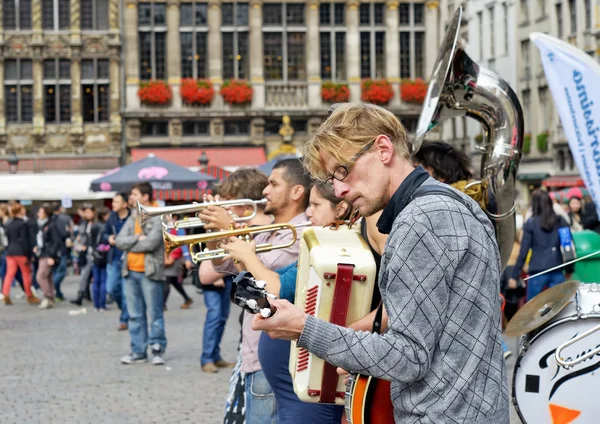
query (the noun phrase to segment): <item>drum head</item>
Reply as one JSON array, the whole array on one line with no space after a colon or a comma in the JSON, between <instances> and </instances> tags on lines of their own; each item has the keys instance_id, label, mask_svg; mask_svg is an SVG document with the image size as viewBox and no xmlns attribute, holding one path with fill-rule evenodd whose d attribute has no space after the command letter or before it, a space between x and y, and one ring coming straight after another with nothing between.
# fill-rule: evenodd
<instances>
[{"instance_id":1,"label":"drum head","mask_svg":"<svg viewBox=\"0 0 600 424\"><path fill-rule=\"evenodd\" d=\"M528 424L547 423L558 423L595 424L600 422L600 401L598 397L598 391L600 387L600 353L584 361L567 370L556 363L554 356L557 347L578 335L600 324L600 315L596 317L571 321L567 318L561 323L542 330L532 343L527 351L521 353L516 364L513 379L513 396L516 408L523 422ZM572 360L600 346L600 330L563 350L561 355L568 360Z\"/></svg>"}]
</instances>

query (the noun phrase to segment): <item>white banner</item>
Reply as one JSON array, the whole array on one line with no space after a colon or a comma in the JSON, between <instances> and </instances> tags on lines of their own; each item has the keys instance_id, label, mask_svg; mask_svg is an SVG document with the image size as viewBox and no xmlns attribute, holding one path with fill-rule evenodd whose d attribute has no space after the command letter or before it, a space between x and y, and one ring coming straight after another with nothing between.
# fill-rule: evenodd
<instances>
[{"instance_id":1,"label":"white banner","mask_svg":"<svg viewBox=\"0 0 600 424\"><path fill-rule=\"evenodd\" d=\"M585 184L593 200L600 219L600 65L583 51L557 38L541 33L531 33L530 38L536 45L540 51L544 70L571 152Z\"/></svg>"}]
</instances>

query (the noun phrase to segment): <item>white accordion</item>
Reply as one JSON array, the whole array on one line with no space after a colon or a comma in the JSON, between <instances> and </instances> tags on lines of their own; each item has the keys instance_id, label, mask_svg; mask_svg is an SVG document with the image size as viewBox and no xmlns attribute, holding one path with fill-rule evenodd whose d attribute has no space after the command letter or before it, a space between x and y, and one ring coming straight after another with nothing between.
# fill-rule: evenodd
<instances>
[{"instance_id":1,"label":"white accordion","mask_svg":"<svg viewBox=\"0 0 600 424\"><path fill-rule=\"evenodd\" d=\"M301 239L296 287L295 304L317 318L342 326L347 326L368 314L370 310L376 275L376 264L369 247L359 232L360 224L349 230L345 224L338 229L315 227L305 230ZM294 390L301 401L344 405L345 391L344 378L336 373L336 367L326 362L304 349L296 348L296 343L292 342L289 369L294 385Z\"/></svg>"}]
</instances>

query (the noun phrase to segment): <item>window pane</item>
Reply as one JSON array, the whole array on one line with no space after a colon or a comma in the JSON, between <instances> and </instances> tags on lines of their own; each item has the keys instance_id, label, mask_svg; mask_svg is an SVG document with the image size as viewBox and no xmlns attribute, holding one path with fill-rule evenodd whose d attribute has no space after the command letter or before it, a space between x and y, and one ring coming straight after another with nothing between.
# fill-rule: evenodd
<instances>
[{"instance_id":1,"label":"window pane","mask_svg":"<svg viewBox=\"0 0 600 424\"><path fill-rule=\"evenodd\" d=\"M424 4L422 3L415 3L413 4L414 10L414 24L417 25L423 25L424 23Z\"/></svg>"},{"instance_id":2,"label":"window pane","mask_svg":"<svg viewBox=\"0 0 600 424\"><path fill-rule=\"evenodd\" d=\"M336 64L336 80L341 81L346 80L346 74L345 51L345 33L339 32L335 34Z\"/></svg>"},{"instance_id":3,"label":"window pane","mask_svg":"<svg viewBox=\"0 0 600 424\"><path fill-rule=\"evenodd\" d=\"M31 0L20 0L19 5L19 24L21 30L30 29L32 28L31 5Z\"/></svg>"},{"instance_id":4,"label":"window pane","mask_svg":"<svg viewBox=\"0 0 600 424\"><path fill-rule=\"evenodd\" d=\"M70 85L62 85L59 87L60 93L60 122L70 122L71 118L71 89Z\"/></svg>"},{"instance_id":5,"label":"window pane","mask_svg":"<svg viewBox=\"0 0 600 424\"><path fill-rule=\"evenodd\" d=\"M58 0L59 4L59 29L70 29L70 0Z\"/></svg>"},{"instance_id":6,"label":"window pane","mask_svg":"<svg viewBox=\"0 0 600 424\"><path fill-rule=\"evenodd\" d=\"M4 29L16 29L16 6L14 0L3 0L3 23Z\"/></svg>"},{"instance_id":7,"label":"window pane","mask_svg":"<svg viewBox=\"0 0 600 424\"><path fill-rule=\"evenodd\" d=\"M282 39L283 35L280 33L263 33L264 53L264 70L266 79L275 80L283 80L283 57Z\"/></svg>"},{"instance_id":8,"label":"window pane","mask_svg":"<svg viewBox=\"0 0 600 424\"><path fill-rule=\"evenodd\" d=\"M226 136L243 135L247 135L250 133L249 128L250 128L249 121L224 121L224 133Z\"/></svg>"},{"instance_id":9,"label":"window pane","mask_svg":"<svg viewBox=\"0 0 600 424\"><path fill-rule=\"evenodd\" d=\"M82 79L87 80L94 79L94 67L93 60L91 59L85 59L81 61L82 73Z\"/></svg>"},{"instance_id":10,"label":"window pane","mask_svg":"<svg viewBox=\"0 0 600 424\"><path fill-rule=\"evenodd\" d=\"M82 116L84 122L94 122L94 89L93 85L82 85Z\"/></svg>"},{"instance_id":11,"label":"window pane","mask_svg":"<svg viewBox=\"0 0 600 424\"><path fill-rule=\"evenodd\" d=\"M197 74L197 78L207 78L208 74L208 64L207 45L208 33L204 32L197 32L196 35L196 56Z\"/></svg>"},{"instance_id":12,"label":"window pane","mask_svg":"<svg viewBox=\"0 0 600 424\"><path fill-rule=\"evenodd\" d=\"M42 0L42 23L43 29L54 30L54 17L53 4L53 0Z\"/></svg>"},{"instance_id":13,"label":"window pane","mask_svg":"<svg viewBox=\"0 0 600 424\"><path fill-rule=\"evenodd\" d=\"M205 3L196 3L195 6L195 24L198 25L205 26L207 23L207 4Z\"/></svg>"},{"instance_id":14,"label":"window pane","mask_svg":"<svg viewBox=\"0 0 600 424\"><path fill-rule=\"evenodd\" d=\"M319 10L320 22L321 25L330 25L331 23L330 4L328 3L321 3L320 6Z\"/></svg>"},{"instance_id":15,"label":"window pane","mask_svg":"<svg viewBox=\"0 0 600 424\"><path fill-rule=\"evenodd\" d=\"M375 66L376 78L385 78L385 32L375 32Z\"/></svg>"},{"instance_id":16,"label":"window pane","mask_svg":"<svg viewBox=\"0 0 600 424\"><path fill-rule=\"evenodd\" d=\"M366 32L360 32L360 51L361 57L360 62L361 74L361 78L371 78L370 57L370 33Z\"/></svg>"},{"instance_id":17,"label":"window pane","mask_svg":"<svg viewBox=\"0 0 600 424\"><path fill-rule=\"evenodd\" d=\"M157 25L165 25L166 21L166 8L164 3L154 3L154 24Z\"/></svg>"},{"instance_id":18,"label":"window pane","mask_svg":"<svg viewBox=\"0 0 600 424\"><path fill-rule=\"evenodd\" d=\"M305 49L305 33L288 33L288 55L287 59L288 63L288 80L306 80L305 63L305 57L304 53Z\"/></svg>"},{"instance_id":19,"label":"window pane","mask_svg":"<svg viewBox=\"0 0 600 424\"><path fill-rule=\"evenodd\" d=\"M54 85L45 85L44 88L44 117L46 122L51 123L56 122L56 90Z\"/></svg>"},{"instance_id":20,"label":"window pane","mask_svg":"<svg viewBox=\"0 0 600 424\"><path fill-rule=\"evenodd\" d=\"M51 60L44 60L43 65L43 78L46 79L55 79L56 77L56 63L54 59L49 59Z\"/></svg>"},{"instance_id":21,"label":"window pane","mask_svg":"<svg viewBox=\"0 0 600 424\"><path fill-rule=\"evenodd\" d=\"M321 32L320 36L321 74L321 78L326 79L332 79L332 65L331 42L331 33L327 32Z\"/></svg>"},{"instance_id":22,"label":"window pane","mask_svg":"<svg viewBox=\"0 0 600 424\"><path fill-rule=\"evenodd\" d=\"M33 79L32 72L32 61L30 60L26 60L22 59L20 62L20 67L21 79L26 79L31 80Z\"/></svg>"},{"instance_id":23,"label":"window pane","mask_svg":"<svg viewBox=\"0 0 600 424\"><path fill-rule=\"evenodd\" d=\"M287 17L286 21L288 25L304 25L305 21L305 8L304 4L290 4L288 3L286 8L287 12Z\"/></svg>"},{"instance_id":24,"label":"window pane","mask_svg":"<svg viewBox=\"0 0 600 424\"><path fill-rule=\"evenodd\" d=\"M414 49L415 55L415 78L424 78L424 50L425 48L424 44L425 32L415 32L415 51Z\"/></svg>"},{"instance_id":25,"label":"window pane","mask_svg":"<svg viewBox=\"0 0 600 424\"><path fill-rule=\"evenodd\" d=\"M98 85L98 118L99 122L105 122L109 121L110 110L109 109L109 84Z\"/></svg>"},{"instance_id":26,"label":"window pane","mask_svg":"<svg viewBox=\"0 0 600 424\"><path fill-rule=\"evenodd\" d=\"M335 3L334 6L334 24L337 25L341 25L341 26L345 25L345 4L343 3Z\"/></svg>"},{"instance_id":27,"label":"window pane","mask_svg":"<svg viewBox=\"0 0 600 424\"><path fill-rule=\"evenodd\" d=\"M193 61L194 57L193 48L193 33L189 32L183 32L180 34L181 52L181 70L183 78L193 78Z\"/></svg>"},{"instance_id":28,"label":"window pane","mask_svg":"<svg viewBox=\"0 0 600 424\"><path fill-rule=\"evenodd\" d=\"M164 79L166 74L166 45L165 47L166 39L166 33L162 32L154 33L155 39L155 56L156 68L154 77L157 79Z\"/></svg>"},{"instance_id":29,"label":"window pane","mask_svg":"<svg viewBox=\"0 0 600 424\"><path fill-rule=\"evenodd\" d=\"M18 108L17 97L18 95L16 86L5 85L5 110L6 118L7 122L18 122L18 113L17 106Z\"/></svg>"},{"instance_id":30,"label":"window pane","mask_svg":"<svg viewBox=\"0 0 600 424\"><path fill-rule=\"evenodd\" d=\"M376 3L375 5L374 3L374 24L379 25L384 24L384 15L385 13L384 8L384 4L380 3Z\"/></svg>"},{"instance_id":31,"label":"window pane","mask_svg":"<svg viewBox=\"0 0 600 424\"><path fill-rule=\"evenodd\" d=\"M97 25L96 29L101 30L107 30L109 26L108 20L109 8L109 0L96 0L97 8L96 12L97 14Z\"/></svg>"},{"instance_id":32,"label":"window pane","mask_svg":"<svg viewBox=\"0 0 600 424\"><path fill-rule=\"evenodd\" d=\"M93 29L93 0L81 0L80 13L80 20L82 29L89 29L89 30Z\"/></svg>"},{"instance_id":33,"label":"window pane","mask_svg":"<svg viewBox=\"0 0 600 424\"><path fill-rule=\"evenodd\" d=\"M249 13L248 10L248 3L237 3L236 10L237 8L236 19L237 25L242 26L248 26Z\"/></svg>"},{"instance_id":34,"label":"window pane","mask_svg":"<svg viewBox=\"0 0 600 424\"><path fill-rule=\"evenodd\" d=\"M235 59L234 48L234 33L230 32L222 32L223 62L223 78L230 79L235 77L234 70L235 70L234 63Z\"/></svg>"},{"instance_id":35,"label":"window pane","mask_svg":"<svg viewBox=\"0 0 600 424\"><path fill-rule=\"evenodd\" d=\"M67 59L61 59L59 62L59 75L61 79L70 79L70 61Z\"/></svg>"},{"instance_id":36,"label":"window pane","mask_svg":"<svg viewBox=\"0 0 600 424\"><path fill-rule=\"evenodd\" d=\"M361 25L370 25L370 4L366 3L362 3L359 10L360 22Z\"/></svg>"},{"instance_id":37,"label":"window pane","mask_svg":"<svg viewBox=\"0 0 600 424\"><path fill-rule=\"evenodd\" d=\"M282 4L263 4L263 26L279 26L283 24L282 17Z\"/></svg>"},{"instance_id":38,"label":"window pane","mask_svg":"<svg viewBox=\"0 0 600 424\"><path fill-rule=\"evenodd\" d=\"M233 12L234 7L233 3L223 3L221 6L222 25L225 26L230 26L234 25L234 10Z\"/></svg>"},{"instance_id":39,"label":"window pane","mask_svg":"<svg viewBox=\"0 0 600 424\"><path fill-rule=\"evenodd\" d=\"M400 25L409 25L410 23L410 4L406 3L401 3L399 6L399 21Z\"/></svg>"},{"instance_id":40,"label":"window pane","mask_svg":"<svg viewBox=\"0 0 600 424\"><path fill-rule=\"evenodd\" d=\"M182 125L183 129L183 136L200 136L204 135L205 136L209 135L209 121L183 121Z\"/></svg>"},{"instance_id":41,"label":"window pane","mask_svg":"<svg viewBox=\"0 0 600 424\"><path fill-rule=\"evenodd\" d=\"M33 91L31 85L27 85L25 86L21 86L21 122L31 122L33 117Z\"/></svg>"},{"instance_id":42,"label":"window pane","mask_svg":"<svg viewBox=\"0 0 600 424\"><path fill-rule=\"evenodd\" d=\"M152 46L151 42L152 38L152 33L148 32L139 32L140 54L140 78L143 80L148 80L152 79L152 64L151 60L152 54Z\"/></svg>"},{"instance_id":43,"label":"window pane","mask_svg":"<svg viewBox=\"0 0 600 424\"><path fill-rule=\"evenodd\" d=\"M248 32L239 32L238 35L238 56L237 60L238 64L238 78L243 79L247 79L249 74L249 70L248 68L249 64L249 60L248 56L249 52L248 41Z\"/></svg>"},{"instance_id":44,"label":"window pane","mask_svg":"<svg viewBox=\"0 0 600 424\"><path fill-rule=\"evenodd\" d=\"M410 71L410 32L400 32L400 78L411 78Z\"/></svg>"},{"instance_id":45,"label":"window pane","mask_svg":"<svg viewBox=\"0 0 600 424\"><path fill-rule=\"evenodd\" d=\"M151 25L151 12L152 14L151 6L153 6L149 3L139 3L138 6L138 25L140 26L147 25Z\"/></svg>"},{"instance_id":46,"label":"window pane","mask_svg":"<svg viewBox=\"0 0 600 424\"><path fill-rule=\"evenodd\" d=\"M5 60L4 64L5 80L16 80L18 79L17 68L17 61L13 59L9 59L11 60Z\"/></svg>"},{"instance_id":47,"label":"window pane","mask_svg":"<svg viewBox=\"0 0 600 424\"><path fill-rule=\"evenodd\" d=\"M98 68L97 73L98 71L97 78L100 79L109 79L109 60L107 59L100 59L96 62L98 63Z\"/></svg>"},{"instance_id":48,"label":"window pane","mask_svg":"<svg viewBox=\"0 0 600 424\"><path fill-rule=\"evenodd\" d=\"M189 27L193 25L192 3L183 3L180 7L180 26L185 27Z\"/></svg>"}]
</instances>

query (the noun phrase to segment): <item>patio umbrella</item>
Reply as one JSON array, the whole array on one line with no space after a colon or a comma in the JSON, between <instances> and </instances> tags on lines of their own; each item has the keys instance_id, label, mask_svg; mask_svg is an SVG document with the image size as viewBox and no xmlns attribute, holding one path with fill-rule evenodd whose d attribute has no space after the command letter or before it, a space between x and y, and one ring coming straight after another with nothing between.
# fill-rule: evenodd
<instances>
[{"instance_id":1,"label":"patio umbrella","mask_svg":"<svg viewBox=\"0 0 600 424\"><path fill-rule=\"evenodd\" d=\"M270 160L257 168L268 176L270 175L273 169L273 168L279 161L287 159L298 159L299 157L295 155L280 155Z\"/></svg>"},{"instance_id":2,"label":"patio umbrella","mask_svg":"<svg viewBox=\"0 0 600 424\"><path fill-rule=\"evenodd\" d=\"M142 182L149 182L155 190L206 189L210 187L215 178L199 172L194 172L180 166L156 157L152 153L146 158L125 166L116 168L106 173L101 177L92 181L90 187L92 191L129 191L133 185Z\"/></svg>"},{"instance_id":3,"label":"patio umbrella","mask_svg":"<svg viewBox=\"0 0 600 424\"><path fill-rule=\"evenodd\" d=\"M578 187L570 187L566 193L567 200L573 197L577 197L581 199L586 195L588 195L588 191L585 189Z\"/></svg>"}]
</instances>

